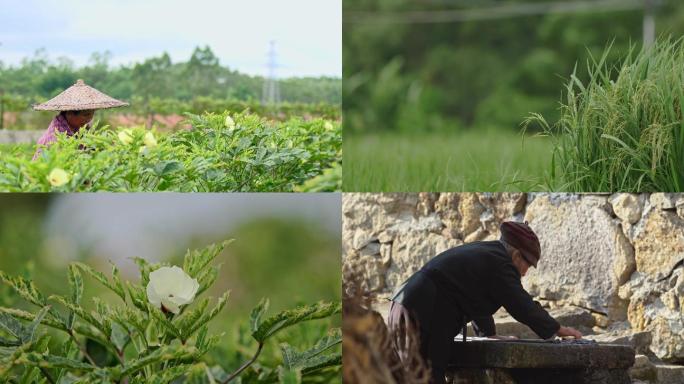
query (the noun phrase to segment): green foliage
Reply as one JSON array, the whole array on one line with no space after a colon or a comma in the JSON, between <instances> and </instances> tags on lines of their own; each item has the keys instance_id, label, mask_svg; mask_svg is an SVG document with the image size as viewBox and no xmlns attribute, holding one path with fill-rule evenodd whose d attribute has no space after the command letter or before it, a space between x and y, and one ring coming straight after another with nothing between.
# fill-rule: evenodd
<instances>
[{"instance_id":1,"label":"green foliage","mask_svg":"<svg viewBox=\"0 0 684 384\"><path fill-rule=\"evenodd\" d=\"M283 357L283 363L285 368L289 370L300 369L304 369L321 368L330 364L339 357L336 355L323 355L323 353L341 342L341 330L335 329L332 334L323 338L317 342L315 346L308 350L303 352L299 352L286 343L281 344L281 349Z\"/></svg>"},{"instance_id":2,"label":"green foliage","mask_svg":"<svg viewBox=\"0 0 684 384\"><path fill-rule=\"evenodd\" d=\"M514 132L529 112L538 110L554 121L557 117L557 100L564 78L570 74L576 61L584 62L590 53L598 53L608 41L615 39L615 54L608 58L608 63L617 63L621 54L629 49L630 42L639 42L642 34L643 13L642 9L608 12L555 13L436 23L384 23L382 18L410 12L463 12L467 14L487 15L490 8L512 8L523 4L547 2L551 0L462 1L344 0L343 5L343 100L345 132L356 134L388 132L399 133L450 133L463 128L478 128L497 126ZM667 31L681 34L684 5L681 1L664 0L656 10L656 25ZM378 15L365 22L347 22L360 13ZM588 79L588 74L583 67L576 75L581 79Z\"/></svg>"},{"instance_id":3,"label":"green foliage","mask_svg":"<svg viewBox=\"0 0 684 384\"><path fill-rule=\"evenodd\" d=\"M280 123L271 122L256 115L245 113L231 115L234 123L227 124L228 112L219 114L189 115L193 129L180 131L167 135L156 134L143 128L111 130L106 127L94 127L73 137L59 136L57 141L48 148L44 148L36 162L26 155L0 154L0 191L58 191L63 192L86 191L179 191L183 192L250 191L292 191L295 187L320 174L341 160L341 124L319 119L308 121L293 119ZM55 168L66 171L68 181L61 183L51 182L48 177Z\"/></svg>"},{"instance_id":4,"label":"green foliage","mask_svg":"<svg viewBox=\"0 0 684 384\"><path fill-rule=\"evenodd\" d=\"M684 39L660 39L651 48L639 50L635 45L625 56L621 65L613 66L607 61L614 48L609 46L600 57L590 59L587 64L590 79L584 82L573 73L566 86L565 99L561 107L561 118L556 126L551 126L540 114L533 114L527 121L540 124L553 139L554 149L551 167L559 172L550 182L549 188L578 192L680 192L684 190L684 169L681 165L684 160L684 92L680 85L684 83Z\"/></svg>"},{"instance_id":5,"label":"green foliage","mask_svg":"<svg viewBox=\"0 0 684 384\"><path fill-rule=\"evenodd\" d=\"M336 163L330 168L323 170L323 173L308 180L299 186L295 187L295 191L300 192L333 192L342 190L342 166L338 163Z\"/></svg>"},{"instance_id":6,"label":"green foliage","mask_svg":"<svg viewBox=\"0 0 684 384\"><path fill-rule=\"evenodd\" d=\"M28 57L18 66L0 66L0 84L6 93L32 98L37 101L36 96L46 101L73 84L77 78L83 79L89 84L116 98L130 100L135 96L147 99L164 97L180 101L188 101L200 95L218 99L229 99L243 101L260 100L264 82L264 77L243 74L221 65L210 47L196 47L189 61L172 63L167 52L127 66L113 67L109 64L112 55L108 52L97 52L92 54L90 62L85 67L77 68L68 60L52 61L45 50L37 50L33 57ZM282 100L289 103L323 103L340 106L341 98L341 79L326 77L307 77L280 79L280 95ZM26 108L31 103L25 102L22 108Z\"/></svg>"},{"instance_id":7,"label":"green foliage","mask_svg":"<svg viewBox=\"0 0 684 384\"><path fill-rule=\"evenodd\" d=\"M194 303L183 307L178 315L155 307L146 299L145 286L151 272L165 265L138 261L142 284L121 281L116 267L110 277L82 263L71 263L68 272L69 296L50 295L48 300L28 279L1 274L2 281L28 302L40 308L36 313L12 308L0 308L0 379L5 382L94 383L225 383L235 380L242 383L286 383L317 382L325 370L340 368L341 360L337 347L341 342L340 330L335 328L308 349L301 352L289 345L282 344L282 360L274 366L260 365L257 360L266 343L279 331L306 321L329 317L341 313L341 303L319 303L284 311L262 320L268 309L268 300L264 298L254 310L249 324L258 349L253 357L229 376L220 366L208 366L204 356L220 343L223 334L212 334L207 326L224 308L228 298L228 291L209 309L210 298L196 299ZM197 251L188 251L183 262L184 271L199 281L208 284L213 280L203 277L215 267L214 261L229 241ZM94 297L94 309L88 310L81 305L84 285L82 272L117 295L121 301L113 304ZM38 331L40 325L56 329L67 337L61 349L48 349L49 336ZM40 305L48 301L58 304L66 310L66 317L49 305Z\"/></svg>"},{"instance_id":8,"label":"green foliage","mask_svg":"<svg viewBox=\"0 0 684 384\"><path fill-rule=\"evenodd\" d=\"M255 317L256 330L252 332L252 337L259 342L263 342L270 337L282 329L303 321L325 318L341 312L341 303L317 303L319 304L308 306L302 306L294 309L281 312L277 315L267 319L262 322L258 321L261 316Z\"/></svg>"}]
</instances>

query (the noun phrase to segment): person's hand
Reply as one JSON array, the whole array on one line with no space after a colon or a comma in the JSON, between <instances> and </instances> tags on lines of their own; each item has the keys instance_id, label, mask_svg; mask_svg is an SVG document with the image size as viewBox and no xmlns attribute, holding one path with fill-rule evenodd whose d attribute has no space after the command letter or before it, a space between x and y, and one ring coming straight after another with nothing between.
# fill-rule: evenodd
<instances>
[{"instance_id":1,"label":"person's hand","mask_svg":"<svg viewBox=\"0 0 684 384\"><path fill-rule=\"evenodd\" d=\"M561 326L559 330L556 332L557 336L561 337L565 337L570 336L575 338L576 339L581 339L582 337L582 333L577 330L571 327L565 327Z\"/></svg>"},{"instance_id":2,"label":"person's hand","mask_svg":"<svg viewBox=\"0 0 684 384\"><path fill-rule=\"evenodd\" d=\"M516 340L519 338L516 336L512 336L496 335L488 336L488 338L492 339L503 340Z\"/></svg>"}]
</instances>

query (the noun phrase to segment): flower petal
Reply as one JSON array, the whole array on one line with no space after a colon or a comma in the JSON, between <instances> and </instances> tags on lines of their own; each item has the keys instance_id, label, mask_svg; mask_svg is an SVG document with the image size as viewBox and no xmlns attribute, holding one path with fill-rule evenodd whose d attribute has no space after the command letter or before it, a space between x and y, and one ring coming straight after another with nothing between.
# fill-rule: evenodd
<instances>
[{"instance_id":1,"label":"flower petal","mask_svg":"<svg viewBox=\"0 0 684 384\"><path fill-rule=\"evenodd\" d=\"M158 308L160 308L162 299L161 298L154 288L152 281L150 281L147 286L146 289L148 300L151 304Z\"/></svg>"},{"instance_id":2,"label":"flower petal","mask_svg":"<svg viewBox=\"0 0 684 384\"><path fill-rule=\"evenodd\" d=\"M174 300L167 298L163 298L161 304L166 310L171 312L177 315L180 311L180 305L174 302Z\"/></svg>"}]
</instances>

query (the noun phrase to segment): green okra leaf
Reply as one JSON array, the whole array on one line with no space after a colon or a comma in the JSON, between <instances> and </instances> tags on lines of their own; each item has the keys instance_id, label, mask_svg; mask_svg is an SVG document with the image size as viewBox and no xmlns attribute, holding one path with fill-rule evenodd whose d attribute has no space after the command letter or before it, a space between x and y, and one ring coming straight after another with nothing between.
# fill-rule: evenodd
<instances>
[{"instance_id":1,"label":"green okra leaf","mask_svg":"<svg viewBox=\"0 0 684 384\"><path fill-rule=\"evenodd\" d=\"M164 330L175 338L183 340L183 335L179 329L170 321L167 318L163 312L159 309L154 307L150 304L148 307L148 313L157 321L162 325Z\"/></svg>"},{"instance_id":2,"label":"green okra leaf","mask_svg":"<svg viewBox=\"0 0 684 384\"><path fill-rule=\"evenodd\" d=\"M264 313L268 310L269 306L269 300L266 298L262 298L258 305L251 311L250 318L250 324L251 332L256 332L261 324L261 319Z\"/></svg>"},{"instance_id":3,"label":"green okra leaf","mask_svg":"<svg viewBox=\"0 0 684 384\"><path fill-rule=\"evenodd\" d=\"M221 265L218 265L209 267L200 272L200 275L196 278L200 286L196 295L198 296L205 292L208 288L212 286L218 277Z\"/></svg>"},{"instance_id":4,"label":"green okra leaf","mask_svg":"<svg viewBox=\"0 0 684 384\"><path fill-rule=\"evenodd\" d=\"M206 314L206 310L210 301L209 298L204 298L195 306L190 310L185 312L177 318L173 320L173 322L181 332L185 335L190 333L192 329L202 317Z\"/></svg>"},{"instance_id":5,"label":"green okra leaf","mask_svg":"<svg viewBox=\"0 0 684 384\"><path fill-rule=\"evenodd\" d=\"M0 271L0 280L11 287L17 294L27 301L37 306L42 307L47 305L45 297L38 290L33 282L19 276L15 277L11 277L4 272Z\"/></svg>"},{"instance_id":6,"label":"green okra leaf","mask_svg":"<svg viewBox=\"0 0 684 384\"><path fill-rule=\"evenodd\" d=\"M0 313L5 313L20 319L31 321L35 320L36 315L29 312L18 309L12 308L0 307ZM66 331L67 329L64 323L59 321L55 320L49 316L52 309L48 310L48 316L42 319L41 323L44 325L49 326L53 328L62 330Z\"/></svg>"},{"instance_id":7,"label":"green okra leaf","mask_svg":"<svg viewBox=\"0 0 684 384\"><path fill-rule=\"evenodd\" d=\"M36 367L25 367L23 373L16 383L21 384L29 384L41 382L41 377L44 376L40 369Z\"/></svg>"},{"instance_id":8,"label":"green okra leaf","mask_svg":"<svg viewBox=\"0 0 684 384\"><path fill-rule=\"evenodd\" d=\"M112 310L110 306L103 301L98 297L93 297L92 299L95 304L96 310L91 313L99 322L102 326L107 336L111 338L112 320Z\"/></svg>"},{"instance_id":9,"label":"green okra leaf","mask_svg":"<svg viewBox=\"0 0 684 384\"><path fill-rule=\"evenodd\" d=\"M60 356L62 356L73 360L78 358L79 354L79 350L77 346L72 342L64 342ZM56 383L60 383L61 378L65 376L69 372L67 368L57 369L57 373L55 379Z\"/></svg>"},{"instance_id":10,"label":"green okra leaf","mask_svg":"<svg viewBox=\"0 0 684 384\"><path fill-rule=\"evenodd\" d=\"M145 290L138 286L131 283L131 282L127 281L126 284L129 296L134 306L139 310L147 314L148 308L147 304L148 302Z\"/></svg>"},{"instance_id":11,"label":"green okra leaf","mask_svg":"<svg viewBox=\"0 0 684 384\"><path fill-rule=\"evenodd\" d=\"M283 363L286 369L291 370L297 368L312 368L328 360L328 356L321 355L322 353L335 346L341 343L341 331L338 327L331 334L320 339L312 348L300 353L286 343L282 343L280 346L283 357Z\"/></svg>"},{"instance_id":12,"label":"green okra leaf","mask_svg":"<svg viewBox=\"0 0 684 384\"><path fill-rule=\"evenodd\" d=\"M13 347L21 345L22 343L21 341L16 339L12 340L2 337L0 337L0 347Z\"/></svg>"},{"instance_id":13,"label":"green okra leaf","mask_svg":"<svg viewBox=\"0 0 684 384\"><path fill-rule=\"evenodd\" d=\"M252 333L252 337L257 341L262 343L268 338L279 331L285 328L304 321L324 318L341 312L341 302L320 302L313 305L301 306L295 309L283 311L274 316L267 319L261 323L257 330Z\"/></svg>"},{"instance_id":14,"label":"green okra leaf","mask_svg":"<svg viewBox=\"0 0 684 384\"><path fill-rule=\"evenodd\" d=\"M81 262L75 262L71 264L73 265L89 275L95 279L103 285L111 290L115 293L125 302L125 292L122 285L112 284L106 276L102 273Z\"/></svg>"},{"instance_id":15,"label":"green okra leaf","mask_svg":"<svg viewBox=\"0 0 684 384\"><path fill-rule=\"evenodd\" d=\"M79 305L82 297L83 291L83 281L82 276L79 271L77 267L72 263L69 267L69 274L68 276L71 293L71 300L73 304Z\"/></svg>"},{"instance_id":16,"label":"green okra leaf","mask_svg":"<svg viewBox=\"0 0 684 384\"><path fill-rule=\"evenodd\" d=\"M61 296L57 295L51 295L49 299L57 302L63 305L73 312L79 317L94 327L104 335L105 335L108 340L109 337L109 329L79 305L75 305L68 300Z\"/></svg>"},{"instance_id":17,"label":"green okra leaf","mask_svg":"<svg viewBox=\"0 0 684 384\"><path fill-rule=\"evenodd\" d=\"M0 311L0 328L15 339L21 344L23 339L25 338L26 332L22 323L9 314Z\"/></svg>"},{"instance_id":18,"label":"green okra leaf","mask_svg":"<svg viewBox=\"0 0 684 384\"><path fill-rule=\"evenodd\" d=\"M335 354L322 355L318 356L318 360L315 365L305 368L301 371L304 376L309 375L323 369L342 365L342 353L333 353Z\"/></svg>"},{"instance_id":19,"label":"green okra leaf","mask_svg":"<svg viewBox=\"0 0 684 384\"><path fill-rule=\"evenodd\" d=\"M108 341L100 330L93 326L87 323L77 322L74 325L73 331L77 334L81 335L88 339L91 339L96 341L102 345L109 345Z\"/></svg>"},{"instance_id":20,"label":"green okra leaf","mask_svg":"<svg viewBox=\"0 0 684 384\"><path fill-rule=\"evenodd\" d=\"M80 305L81 300L83 292L83 280L81 275L79 271L75 265L71 264L69 266L69 273L68 277L71 294L70 301L76 305ZM66 322L67 328L72 329L75 317L75 313L70 310Z\"/></svg>"},{"instance_id":21,"label":"green okra leaf","mask_svg":"<svg viewBox=\"0 0 684 384\"><path fill-rule=\"evenodd\" d=\"M182 170L184 166L180 162L171 160L173 161L164 161L159 163L154 166L154 171L157 176L163 177L175 172Z\"/></svg>"},{"instance_id":22,"label":"green okra leaf","mask_svg":"<svg viewBox=\"0 0 684 384\"><path fill-rule=\"evenodd\" d=\"M138 266L140 272L141 286L146 287L149 282L149 274L153 271L163 266L159 263L150 263L146 260L138 257L134 257L133 260ZM130 282L129 285L130 288Z\"/></svg>"},{"instance_id":23,"label":"green okra leaf","mask_svg":"<svg viewBox=\"0 0 684 384\"><path fill-rule=\"evenodd\" d=\"M226 291L218 300L214 308L210 311L202 316L195 323L190 325L189 329L183 336L182 340L186 340L191 337L194 333L218 315L225 306L230 295L230 291Z\"/></svg>"},{"instance_id":24,"label":"green okra leaf","mask_svg":"<svg viewBox=\"0 0 684 384\"><path fill-rule=\"evenodd\" d=\"M111 327L112 330L110 340L114 345L118 351L123 351L130 340L129 334L127 330L116 322L112 322Z\"/></svg>"},{"instance_id":25,"label":"green okra leaf","mask_svg":"<svg viewBox=\"0 0 684 384\"><path fill-rule=\"evenodd\" d=\"M25 352L17 359L20 364L25 364L45 368L66 368L86 371L93 370L95 367L89 364L83 363L79 361L60 356L45 354L34 352Z\"/></svg>"},{"instance_id":26,"label":"green okra leaf","mask_svg":"<svg viewBox=\"0 0 684 384\"><path fill-rule=\"evenodd\" d=\"M195 365L185 364L181 364L165 369L163 371L155 373L150 378L143 379L139 382L142 384L164 384L171 383L175 380L185 375L190 372L194 369ZM185 379L182 384L188 384L193 383L186 378ZM199 381L203 384L207 383L207 381Z\"/></svg>"},{"instance_id":27,"label":"green okra leaf","mask_svg":"<svg viewBox=\"0 0 684 384\"><path fill-rule=\"evenodd\" d=\"M163 346L143 357L138 359L132 360L125 365L121 373L122 376L126 376L131 375L139 371L149 365L172 360L180 360L191 359L197 351L196 348L187 346Z\"/></svg>"},{"instance_id":28,"label":"green okra leaf","mask_svg":"<svg viewBox=\"0 0 684 384\"><path fill-rule=\"evenodd\" d=\"M111 342L103 344L95 339L86 338L85 343L85 350L97 367L112 367L117 365L117 354L118 352Z\"/></svg>"},{"instance_id":29,"label":"green okra leaf","mask_svg":"<svg viewBox=\"0 0 684 384\"><path fill-rule=\"evenodd\" d=\"M35 332L38 326L45 317L50 309L50 306L46 306L39 311L35 316L31 323L25 328L25 332L21 340L24 343L28 342L33 340Z\"/></svg>"},{"instance_id":30,"label":"green okra leaf","mask_svg":"<svg viewBox=\"0 0 684 384\"><path fill-rule=\"evenodd\" d=\"M125 290L124 286L121 280L119 269L110 261L110 263L112 266L112 279L114 282L114 286L119 295L125 303L126 300L125 291Z\"/></svg>"},{"instance_id":31,"label":"green okra leaf","mask_svg":"<svg viewBox=\"0 0 684 384\"><path fill-rule=\"evenodd\" d=\"M302 381L302 373L301 369L297 369L291 370L287 369L282 366L278 366L278 384L300 384Z\"/></svg>"},{"instance_id":32,"label":"green okra leaf","mask_svg":"<svg viewBox=\"0 0 684 384\"><path fill-rule=\"evenodd\" d=\"M235 240L230 239L218 244L212 244L200 250L188 250L184 256L183 269L188 275L194 278L198 278L205 269L209 267L210 263L222 252L224 248Z\"/></svg>"},{"instance_id":33,"label":"green okra leaf","mask_svg":"<svg viewBox=\"0 0 684 384\"><path fill-rule=\"evenodd\" d=\"M199 363L186 367L187 368L184 384L204 384L211 381L207 381L212 377L208 367L203 363Z\"/></svg>"}]
</instances>

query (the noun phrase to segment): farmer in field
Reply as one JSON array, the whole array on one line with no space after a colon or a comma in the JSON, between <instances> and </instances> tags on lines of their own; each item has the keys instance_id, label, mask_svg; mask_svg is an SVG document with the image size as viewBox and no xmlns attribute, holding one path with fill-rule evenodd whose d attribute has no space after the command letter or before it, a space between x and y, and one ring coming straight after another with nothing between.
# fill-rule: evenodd
<instances>
[{"instance_id":1,"label":"farmer in field","mask_svg":"<svg viewBox=\"0 0 684 384\"><path fill-rule=\"evenodd\" d=\"M556 336L582 337L580 332L572 328L562 326L543 309L523 288L521 280L530 266L536 267L541 255L539 240L527 223L505 222L500 226L501 235L500 240L469 243L448 250L433 258L399 287L392 300L388 322L389 329L396 335L395 346L401 359L406 357L406 332L418 331L421 355L430 363L432 371L431 383L444 383L446 364L459 356L452 356L453 339L472 321L475 332L480 336L496 338L507 338L497 335L492 315L502 306L517 320L531 328L540 338L547 339Z\"/></svg>"},{"instance_id":2,"label":"farmer in field","mask_svg":"<svg viewBox=\"0 0 684 384\"><path fill-rule=\"evenodd\" d=\"M42 104L34 105L34 110L38 110L59 111L60 113L54 118L45 132L39 139L37 143L38 147L32 159L34 160L39 157L42 150L42 146L49 146L52 142L56 141L56 132L64 132L69 136L73 136L83 127L88 125L93 117L95 110L126 106L130 104L115 99L87 85L80 78L76 83L52 99Z\"/></svg>"}]
</instances>

